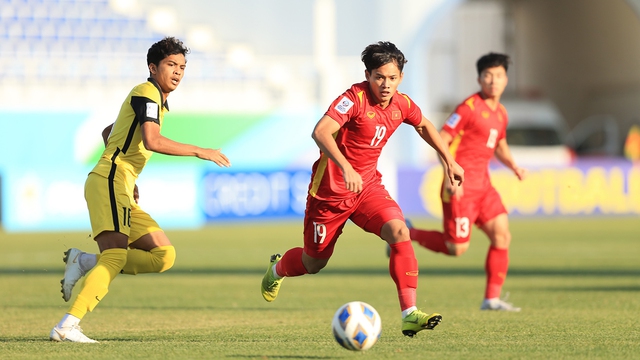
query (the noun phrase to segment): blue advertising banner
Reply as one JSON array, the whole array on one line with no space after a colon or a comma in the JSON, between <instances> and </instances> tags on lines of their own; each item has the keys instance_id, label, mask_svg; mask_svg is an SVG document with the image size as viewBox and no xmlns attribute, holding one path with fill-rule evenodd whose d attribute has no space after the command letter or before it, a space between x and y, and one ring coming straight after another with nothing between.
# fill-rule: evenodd
<instances>
[{"instance_id":1,"label":"blue advertising banner","mask_svg":"<svg viewBox=\"0 0 640 360\"><path fill-rule=\"evenodd\" d=\"M201 186L201 208L208 221L232 219L284 218L289 217L301 217L304 213L308 187L311 174L309 170L291 170L287 171L259 172L223 172L213 171L205 173Z\"/></svg>"}]
</instances>

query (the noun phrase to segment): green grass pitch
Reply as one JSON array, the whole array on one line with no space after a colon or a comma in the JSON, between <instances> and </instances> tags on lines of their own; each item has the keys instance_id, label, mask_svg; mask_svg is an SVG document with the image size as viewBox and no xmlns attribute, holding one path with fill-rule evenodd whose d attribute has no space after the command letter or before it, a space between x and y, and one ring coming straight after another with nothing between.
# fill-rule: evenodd
<instances>
[{"instance_id":1,"label":"green grass pitch","mask_svg":"<svg viewBox=\"0 0 640 360\"><path fill-rule=\"evenodd\" d=\"M349 224L339 241L335 253L327 268L318 274L286 279L276 302L266 303L260 295L259 285L270 255L301 244L301 222L214 225L197 231L168 231L179 255L174 268L163 274L117 277L104 301L81 322L86 335L102 342L98 344L53 343L48 340L49 331L69 307L61 298L59 282L63 271L62 254L70 246L93 252L97 247L86 233L0 234L0 359L435 359L639 359L640 353L640 218L594 218L512 219L511 226L513 236L510 273L504 288L511 293L510 300L524 309L519 313L479 312L484 286L484 261L488 240L475 228L469 251L460 258L445 257L414 246L420 266L418 306L424 310L442 312L443 323L433 331L423 331L413 339L402 336L396 289L388 274L388 263L383 242ZM341 349L331 336L330 320L340 304L359 299L373 305L382 316L383 331L379 342L364 354ZM413 218L415 225L440 229L439 222Z\"/></svg>"}]
</instances>

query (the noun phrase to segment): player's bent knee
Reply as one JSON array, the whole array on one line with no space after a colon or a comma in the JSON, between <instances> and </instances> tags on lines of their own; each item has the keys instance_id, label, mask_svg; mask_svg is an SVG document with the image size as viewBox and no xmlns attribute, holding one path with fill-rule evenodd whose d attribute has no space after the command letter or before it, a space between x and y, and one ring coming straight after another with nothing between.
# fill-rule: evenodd
<instances>
[{"instance_id":1,"label":"player's bent knee","mask_svg":"<svg viewBox=\"0 0 640 360\"><path fill-rule=\"evenodd\" d=\"M450 257L451 256L460 256L463 254L468 250L469 244L468 242L464 243L459 243L461 244L447 242L446 244L449 252Z\"/></svg>"},{"instance_id":2,"label":"player's bent knee","mask_svg":"<svg viewBox=\"0 0 640 360\"><path fill-rule=\"evenodd\" d=\"M175 247L171 246L163 246L152 249L151 251L158 260L158 272L161 273L171 268L175 264L176 254Z\"/></svg>"},{"instance_id":3,"label":"player's bent knee","mask_svg":"<svg viewBox=\"0 0 640 360\"><path fill-rule=\"evenodd\" d=\"M504 249L508 249L510 245L511 239L511 235L509 232L505 232L507 233L498 234L494 236L491 240L491 245L494 247Z\"/></svg>"},{"instance_id":4,"label":"player's bent knee","mask_svg":"<svg viewBox=\"0 0 640 360\"><path fill-rule=\"evenodd\" d=\"M328 261L329 260L324 260L318 259L315 261L303 261L303 264L305 268L309 274L315 274L319 272L327 265Z\"/></svg>"},{"instance_id":5,"label":"player's bent knee","mask_svg":"<svg viewBox=\"0 0 640 360\"><path fill-rule=\"evenodd\" d=\"M324 268L326 264L314 264L310 266L307 269L308 273L311 274L315 274L319 272Z\"/></svg>"}]
</instances>

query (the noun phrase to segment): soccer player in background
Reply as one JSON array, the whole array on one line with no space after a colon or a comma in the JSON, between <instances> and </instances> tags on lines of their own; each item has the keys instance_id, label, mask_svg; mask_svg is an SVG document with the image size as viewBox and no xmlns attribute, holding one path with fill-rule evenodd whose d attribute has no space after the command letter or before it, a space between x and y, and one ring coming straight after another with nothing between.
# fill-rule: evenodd
<instances>
[{"instance_id":1,"label":"soccer player in background","mask_svg":"<svg viewBox=\"0 0 640 360\"><path fill-rule=\"evenodd\" d=\"M86 274L82 288L68 311L50 333L50 340L89 343L97 342L83 334L79 323L86 314L94 309L107 293L111 281L119 274L160 273L172 267L176 256L175 249L166 235L155 221L138 206L136 180L153 152L178 156L192 156L213 162L222 167L230 167L229 159L217 149L203 148L170 140L160 134L164 114L168 110L167 97L181 83L186 66L186 55L189 51L179 39L167 37L149 47L147 61L150 76L146 82L135 86L124 101L115 122L103 131L105 149L97 164L89 174L85 184L85 194L94 238L100 251L99 255L82 252L78 249L69 249L65 254L65 273L62 282L62 291L65 302L70 299L73 287L80 278Z\"/></svg>"},{"instance_id":2,"label":"soccer player in background","mask_svg":"<svg viewBox=\"0 0 640 360\"><path fill-rule=\"evenodd\" d=\"M512 170L519 180L524 179L527 170L517 166L512 156L505 137L508 121L507 110L499 103L508 81L507 72L510 59L507 55L490 53L481 57L476 64L480 91L466 99L459 105L444 124L440 134L456 161L464 168L467 181L463 184L453 184L445 178L441 191L443 214L444 232L414 229L408 221L411 238L427 249L453 256L459 256L468 250L472 224L476 224L489 238L490 244L486 260L485 269L487 275L484 299L481 306L481 310L520 311L520 309L500 298L502 287L507 274L509 258L508 254L511 238L506 210L498 193L490 182L488 166L493 155L508 168Z\"/></svg>"},{"instance_id":3,"label":"soccer player in background","mask_svg":"<svg viewBox=\"0 0 640 360\"><path fill-rule=\"evenodd\" d=\"M412 337L421 330L432 329L440 323L442 315L435 313L429 315L416 308L416 290L418 278L418 266L402 211L381 183L381 175L377 169L377 162L382 149L399 125L404 122L414 127L422 138L439 153L443 160L448 181L462 183L465 173L447 151L436 129L422 114L420 108L406 95L396 91L403 78L403 68L406 61L402 52L391 42L379 42L367 46L360 56L365 65L365 81L354 85L335 100L314 128L312 136L320 150L320 158L313 165L306 206L303 233L305 246L289 249L282 257L279 253L271 256L271 261L261 284L262 296L270 302L276 299L283 278L317 273L326 266L346 222L350 220L365 231L376 234L388 243L391 249L389 268L390 274L396 285L402 314L402 334Z\"/></svg>"}]
</instances>

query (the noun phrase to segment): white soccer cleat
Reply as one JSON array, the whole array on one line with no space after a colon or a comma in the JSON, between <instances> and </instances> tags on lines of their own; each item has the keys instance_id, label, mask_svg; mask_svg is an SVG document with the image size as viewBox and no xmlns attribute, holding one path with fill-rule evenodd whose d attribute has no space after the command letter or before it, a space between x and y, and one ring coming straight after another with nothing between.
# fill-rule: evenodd
<instances>
[{"instance_id":1,"label":"white soccer cleat","mask_svg":"<svg viewBox=\"0 0 640 360\"><path fill-rule=\"evenodd\" d=\"M504 300L497 298L492 299L485 299L482 304L480 309L483 310L507 311L510 312L517 312L521 311L521 307L516 307L512 304L507 302Z\"/></svg>"},{"instance_id":2,"label":"white soccer cleat","mask_svg":"<svg viewBox=\"0 0 640 360\"><path fill-rule=\"evenodd\" d=\"M67 328L58 328L57 326L52 329L50 333L50 341L65 342L88 343L98 343L98 341L89 338L83 334L82 330L79 325L74 325Z\"/></svg>"},{"instance_id":3,"label":"white soccer cleat","mask_svg":"<svg viewBox=\"0 0 640 360\"><path fill-rule=\"evenodd\" d=\"M73 288L79 279L83 277L87 273L83 271L80 265L80 255L84 253L76 248L71 248L66 251L63 260L65 263L65 269L64 278L60 281L61 285L61 293L62 291L64 301L68 302L71 297Z\"/></svg>"}]
</instances>

